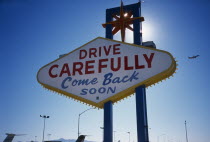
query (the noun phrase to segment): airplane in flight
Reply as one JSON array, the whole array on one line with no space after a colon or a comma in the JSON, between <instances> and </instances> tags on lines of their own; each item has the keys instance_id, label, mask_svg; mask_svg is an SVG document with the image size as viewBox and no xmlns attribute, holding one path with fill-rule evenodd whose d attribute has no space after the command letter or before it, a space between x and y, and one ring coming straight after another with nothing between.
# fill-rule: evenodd
<instances>
[{"instance_id":1,"label":"airplane in flight","mask_svg":"<svg viewBox=\"0 0 210 142\"><path fill-rule=\"evenodd\" d=\"M200 56L201 55L198 55L194 56L188 57L188 59L194 59Z\"/></svg>"}]
</instances>

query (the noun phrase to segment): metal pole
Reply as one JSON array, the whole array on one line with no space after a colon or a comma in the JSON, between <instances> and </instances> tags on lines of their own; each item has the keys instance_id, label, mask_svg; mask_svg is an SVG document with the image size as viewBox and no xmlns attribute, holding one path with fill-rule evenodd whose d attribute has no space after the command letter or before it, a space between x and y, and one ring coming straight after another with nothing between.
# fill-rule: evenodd
<instances>
[{"instance_id":1,"label":"metal pole","mask_svg":"<svg viewBox=\"0 0 210 142\"><path fill-rule=\"evenodd\" d=\"M109 23L106 27L106 32L105 37L111 39L113 39L112 30L112 25L110 24ZM112 13L107 9L106 12L106 23L109 22L113 21Z\"/></svg>"},{"instance_id":2,"label":"metal pole","mask_svg":"<svg viewBox=\"0 0 210 142\"><path fill-rule=\"evenodd\" d=\"M80 130L79 129L80 129L79 125L80 127L80 116L87 111L91 109L95 109L94 108L90 108L86 110L79 114L78 118L78 138L80 134Z\"/></svg>"},{"instance_id":3,"label":"metal pole","mask_svg":"<svg viewBox=\"0 0 210 142\"><path fill-rule=\"evenodd\" d=\"M46 118L44 116L44 124L43 133L43 137L42 141L44 142L44 138L45 126L45 120Z\"/></svg>"},{"instance_id":4,"label":"metal pole","mask_svg":"<svg viewBox=\"0 0 210 142\"><path fill-rule=\"evenodd\" d=\"M129 142L130 142L130 132L126 132L129 134Z\"/></svg>"},{"instance_id":5,"label":"metal pole","mask_svg":"<svg viewBox=\"0 0 210 142\"><path fill-rule=\"evenodd\" d=\"M185 119L185 125L186 137L186 142L188 142L188 138L187 129L187 124Z\"/></svg>"},{"instance_id":6,"label":"metal pole","mask_svg":"<svg viewBox=\"0 0 210 142\"><path fill-rule=\"evenodd\" d=\"M134 20L133 26L134 30L133 34L134 38L134 44L141 45L142 45L142 33L140 32L142 28L141 22L138 21L140 20ZM135 8L133 11L133 17L140 17L141 15L141 4L140 1L138 6L136 3Z\"/></svg>"},{"instance_id":7,"label":"metal pole","mask_svg":"<svg viewBox=\"0 0 210 142\"><path fill-rule=\"evenodd\" d=\"M117 131L113 131L114 133L114 142L115 142L115 132Z\"/></svg>"},{"instance_id":8,"label":"metal pole","mask_svg":"<svg viewBox=\"0 0 210 142\"><path fill-rule=\"evenodd\" d=\"M104 142L113 142L113 105L111 101L107 102L104 104Z\"/></svg>"},{"instance_id":9,"label":"metal pole","mask_svg":"<svg viewBox=\"0 0 210 142\"><path fill-rule=\"evenodd\" d=\"M112 126L113 128L112 116L112 102L108 102L104 104L104 142L112 142L113 133ZM140 113L137 114L137 125L143 125L142 126L143 132L139 132L142 130L138 130L138 138L142 137L143 134L144 136L143 136L146 140L147 141L143 141L139 140L138 142L144 142L149 141L148 138L148 129L146 128L147 132L144 132L144 128L146 127L147 127L147 119L142 119L145 120L145 125L143 120L141 123L138 119L140 119L143 117L147 117L143 114L146 114L144 109L143 111L142 109L142 116L141 114L140 110L141 110L143 104L146 104L142 102L141 105L137 105L137 112L140 112ZM142 33L140 32L141 28L141 22L140 24L139 20L134 20L133 29L134 27L134 44L141 45L142 43ZM132 11L133 13L133 17L138 17L142 14L140 14L141 10L141 2L127 6L124 6L124 8L128 11ZM113 19L112 14L121 12L120 11L120 8L116 7L118 8L108 9L106 11L106 23L109 22L113 21ZM110 24L109 23L106 27L106 38L113 39L112 30L112 25ZM139 99L142 100L141 95L142 93L138 94L137 93L138 99L136 100L137 104ZM110 116L109 121L110 122L106 122L106 118L107 120ZM141 128L138 126L137 126L137 128ZM144 100L145 102L147 101L145 100ZM145 106L144 107L146 110ZM138 97L140 96L140 98ZM107 114L108 116L106 116ZM147 136L145 136L146 134Z\"/></svg>"},{"instance_id":10,"label":"metal pole","mask_svg":"<svg viewBox=\"0 0 210 142\"><path fill-rule=\"evenodd\" d=\"M160 137L165 135L166 134L162 134L158 136L157 137L157 142L159 142L159 139Z\"/></svg>"},{"instance_id":11,"label":"metal pole","mask_svg":"<svg viewBox=\"0 0 210 142\"><path fill-rule=\"evenodd\" d=\"M44 138L45 128L45 119L50 117L51 116L42 115L44 116L40 115L40 118L41 116L44 120L44 124L43 133L43 137L42 141L44 142Z\"/></svg>"},{"instance_id":12,"label":"metal pole","mask_svg":"<svg viewBox=\"0 0 210 142\"><path fill-rule=\"evenodd\" d=\"M138 142L149 142L148 135L147 117L146 106L146 97L145 86L143 85L136 88L136 106L137 122L137 128Z\"/></svg>"},{"instance_id":13,"label":"metal pole","mask_svg":"<svg viewBox=\"0 0 210 142\"><path fill-rule=\"evenodd\" d=\"M138 142L149 142L148 130L147 113L146 100L146 96L145 85L143 85L136 88L136 104L137 122L137 128ZM134 44L141 45L142 45L142 33L140 32L142 28L141 22L140 22L137 20L135 20L133 25L134 29ZM141 15L141 2L139 2L139 6L133 13L133 17L140 17Z\"/></svg>"},{"instance_id":14,"label":"metal pole","mask_svg":"<svg viewBox=\"0 0 210 142\"><path fill-rule=\"evenodd\" d=\"M104 137L103 142L113 142L113 105L111 101L104 103L104 135L103 135ZM112 30L112 25L110 24L109 23L106 27L106 32L105 37L111 39L113 39ZM112 13L113 15L113 13L107 9L106 12L106 22L110 22L113 21Z\"/></svg>"},{"instance_id":15,"label":"metal pole","mask_svg":"<svg viewBox=\"0 0 210 142\"><path fill-rule=\"evenodd\" d=\"M51 134L48 134L48 142L50 139Z\"/></svg>"},{"instance_id":16,"label":"metal pole","mask_svg":"<svg viewBox=\"0 0 210 142\"><path fill-rule=\"evenodd\" d=\"M105 140L103 140L104 136L104 127L100 127L102 130L102 142Z\"/></svg>"},{"instance_id":17,"label":"metal pole","mask_svg":"<svg viewBox=\"0 0 210 142\"><path fill-rule=\"evenodd\" d=\"M78 138L79 136L79 131L80 119L80 115L79 113L78 120Z\"/></svg>"}]
</instances>

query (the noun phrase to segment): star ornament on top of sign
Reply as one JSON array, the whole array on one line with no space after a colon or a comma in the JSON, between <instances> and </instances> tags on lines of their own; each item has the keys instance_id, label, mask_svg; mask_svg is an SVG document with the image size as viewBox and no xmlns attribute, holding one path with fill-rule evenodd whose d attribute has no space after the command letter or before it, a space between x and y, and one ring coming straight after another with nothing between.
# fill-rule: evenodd
<instances>
[{"instance_id":1,"label":"star ornament on top of sign","mask_svg":"<svg viewBox=\"0 0 210 142\"><path fill-rule=\"evenodd\" d=\"M114 14L112 15L115 20L115 21L108 22L104 24L102 24L102 25L105 29L107 25L112 25L113 28L112 33L114 35L119 31L121 30L121 37L123 43L125 40L125 32L126 28L132 31L133 31L133 28L129 25L132 25L134 20L140 20L140 22L144 21L144 17L132 17L133 15L131 11L127 12L124 12L123 7L123 3L121 0L120 13L118 18L118 14Z\"/></svg>"}]
</instances>

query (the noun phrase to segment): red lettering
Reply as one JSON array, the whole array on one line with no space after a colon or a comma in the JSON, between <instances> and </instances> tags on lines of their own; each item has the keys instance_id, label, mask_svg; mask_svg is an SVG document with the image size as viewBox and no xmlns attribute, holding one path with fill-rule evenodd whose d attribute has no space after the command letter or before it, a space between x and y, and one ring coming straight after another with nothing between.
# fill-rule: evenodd
<instances>
[{"instance_id":1,"label":"red lettering","mask_svg":"<svg viewBox=\"0 0 210 142\"><path fill-rule=\"evenodd\" d=\"M111 46L110 44L107 51L107 47L105 46L103 46L105 54L107 57L109 55L111 48L112 44Z\"/></svg>"},{"instance_id":2,"label":"red lettering","mask_svg":"<svg viewBox=\"0 0 210 142\"><path fill-rule=\"evenodd\" d=\"M135 55L135 69L141 69L145 68L145 65L139 65L138 55Z\"/></svg>"},{"instance_id":3,"label":"red lettering","mask_svg":"<svg viewBox=\"0 0 210 142\"><path fill-rule=\"evenodd\" d=\"M61 71L59 77L62 77L63 74L68 74L68 76L71 76L68 64L66 62L63 66Z\"/></svg>"},{"instance_id":4,"label":"red lettering","mask_svg":"<svg viewBox=\"0 0 210 142\"><path fill-rule=\"evenodd\" d=\"M128 56L124 56L124 69L127 70L133 70L134 67L130 66L129 68L128 63Z\"/></svg>"},{"instance_id":5,"label":"red lettering","mask_svg":"<svg viewBox=\"0 0 210 142\"><path fill-rule=\"evenodd\" d=\"M92 61L86 61L85 68L85 74L94 74L94 70L89 71L91 70L88 69L93 69L94 67L94 65L90 65L88 64L95 63L95 60L90 60Z\"/></svg>"},{"instance_id":6,"label":"red lettering","mask_svg":"<svg viewBox=\"0 0 210 142\"><path fill-rule=\"evenodd\" d=\"M114 44L113 47L113 55L120 54L120 50L119 52L120 48L115 47L117 46L120 46L120 44Z\"/></svg>"},{"instance_id":7,"label":"red lettering","mask_svg":"<svg viewBox=\"0 0 210 142\"><path fill-rule=\"evenodd\" d=\"M90 59L92 54L94 57L98 57L97 56L96 54L97 50L96 48L90 48L89 51L89 57Z\"/></svg>"},{"instance_id":8,"label":"red lettering","mask_svg":"<svg viewBox=\"0 0 210 142\"><path fill-rule=\"evenodd\" d=\"M102 72L102 68L107 68L107 64L105 65L101 64L104 62L107 62L109 60L107 59L100 59L99 62L98 68L99 66L98 72L101 73Z\"/></svg>"},{"instance_id":9,"label":"red lettering","mask_svg":"<svg viewBox=\"0 0 210 142\"><path fill-rule=\"evenodd\" d=\"M56 65L51 66L48 73L50 74L48 75L52 78L55 78L59 75L55 74L52 74L53 67L54 68L58 68L58 67L57 63Z\"/></svg>"},{"instance_id":10,"label":"red lettering","mask_svg":"<svg viewBox=\"0 0 210 142\"><path fill-rule=\"evenodd\" d=\"M144 57L148 65L148 68L151 68L151 64L154 56L154 53L151 53L150 57L148 58L149 57L145 54L143 54Z\"/></svg>"},{"instance_id":11,"label":"red lettering","mask_svg":"<svg viewBox=\"0 0 210 142\"><path fill-rule=\"evenodd\" d=\"M83 63L81 62L74 62L73 65L73 71L72 75L75 75L76 71L77 73L78 71L79 75L82 75L82 71L81 71L83 67Z\"/></svg>"},{"instance_id":12,"label":"red lettering","mask_svg":"<svg viewBox=\"0 0 210 142\"><path fill-rule=\"evenodd\" d=\"M101 47L99 47L99 57L101 57Z\"/></svg>"},{"instance_id":13,"label":"red lettering","mask_svg":"<svg viewBox=\"0 0 210 142\"><path fill-rule=\"evenodd\" d=\"M87 51L85 50L80 50L79 60L80 59L84 59L87 55Z\"/></svg>"},{"instance_id":14,"label":"red lettering","mask_svg":"<svg viewBox=\"0 0 210 142\"><path fill-rule=\"evenodd\" d=\"M118 71L121 67L121 57L118 57L117 61L117 65L116 63L117 67L115 69L114 66L114 58L111 58L111 70L114 71Z\"/></svg>"}]
</instances>

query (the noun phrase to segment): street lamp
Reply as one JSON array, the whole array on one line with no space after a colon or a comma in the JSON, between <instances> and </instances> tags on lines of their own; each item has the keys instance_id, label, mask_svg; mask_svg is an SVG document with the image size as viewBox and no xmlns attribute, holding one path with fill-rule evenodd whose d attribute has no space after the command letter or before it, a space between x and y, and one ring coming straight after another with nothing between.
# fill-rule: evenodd
<instances>
[{"instance_id":1,"label":"street lamp","mask_svg":"<svg viewBox=\"0 0 210 142\"><path fill-rule=\"evenodd\" d=\"M129 142L130 142L130 132L126 132L129 134Z\"/></svg>"},{"instance_id":2,"label":"street lamp","mask_svg":"<svg viewBox=\"0 0 210 142\"><path fill-rule=\"evenodd\" d=\"M102 142L103 142L104 137L104 127L101 127L99 128L103 130L102 133Z\"/></svg>"},{"instance_id":3,"label":"street lamp","mask_svg":"<svg viewBox=\"0 0 210 142\"><path fill-rule=\"evenodd\" d=\"M79 114L78 119L78 136L79 138L80 130L79 132L80 120L80 116L87 111L91 109L95 109L94 108L90 108L86 110Z\"/></svg>"},{"instance_id":4,"label":"street lamp","mask_svg":"<svg viewBox=\"0 0 210 142\"><path fill-rule=\"evenodd\" d=\"M48 134L48 142L50 139L51 134Z\"/></svg>"},{"instance_id":5,"label":"street lamp","mask_svg":"<svg viewBox=\"0 0 210 142\"><path fill-rule=\"evenodd\" d=\"M114 132L114 142L115 142L115 137L116 139L115 135L116 131L112 131Z\"/></svg>"},{"instance_id":6,"label":"street lamp","mask_svg":"<svg viewBox=\"0 0 210 142\"><path fill-rule=\"evenodd\" d=\"M166 134L162 134L157 137L157 142L159 142L159 137L163 136L164 135Z\"/></svg>"},{"instance_id":7,"label":"street lamp","mask_svg":"<svg viewBox=\"0 0 210 142\"><path fill-rule=\"evenodd\" d=\"M41 116L44 120L44 124L43 133L43 137L42 141L44 142L44 138L45 126L45 119L48 118L49 118L49 116L43 115L44 116L40 115L40 118Z\"/></svg>"},{"instance_id":8,"label":"street lamp","mask_svg":"<svg viewBox=\"0 0 210 142\"><path fill-rule=\"evenodd\" d=\"M186 142L188 142L188 138L187 131L187 123L185 119L185 125L186 137Z\"/></svg>"}]
</instances>

